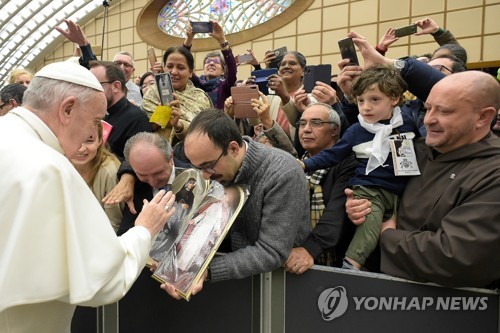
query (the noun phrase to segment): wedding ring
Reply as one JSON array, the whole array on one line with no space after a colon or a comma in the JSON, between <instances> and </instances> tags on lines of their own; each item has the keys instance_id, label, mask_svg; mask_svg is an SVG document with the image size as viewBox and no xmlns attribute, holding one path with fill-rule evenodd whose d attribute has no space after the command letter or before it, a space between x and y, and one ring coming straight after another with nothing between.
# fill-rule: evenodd
<instances>
[{"instance_id":1,"label":"wedding ring","mask_svg":"<svg viewBox=\"0 0 500 333\"><path fill-rule=\"evenodd\" d=\"M170 207L168 206L170 205L166 205L165 207L165 211L168 211Z\"/></svg>"},{"instance_id":2,"label":"wedding ring","mask_svg":"<svg viewBox=\"0 0 500 333\"><path fill-rule=\"evenodd\" d=\"M298 270L298 264L296 264L295 263L294 268L297 268Z\"/></svg>"}]
</instances>

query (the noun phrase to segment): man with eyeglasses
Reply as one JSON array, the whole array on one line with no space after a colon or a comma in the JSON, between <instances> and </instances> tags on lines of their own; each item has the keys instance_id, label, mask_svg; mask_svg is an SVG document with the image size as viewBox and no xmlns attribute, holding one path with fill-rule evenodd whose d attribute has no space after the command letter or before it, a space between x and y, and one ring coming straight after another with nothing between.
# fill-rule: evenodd
<instances>
[{"instance_id":1,"label":"man with eyeglasses","mask_svg":"<svg viewBox=\"0 0 500 333\"><path fill-rule=\"evenodd\" d=\"M140 132L152 132L152 127L146 114L137 106L130 102L125 94L125 77L123 72L117 65L112 62L100 61L92 61L89 65L91 71L98 80L104 91L107 102L107 113L104 120L112 126L108 139L108 143L111 150L122 162L120 169L120 181L114 189L103 198L103 202L108 205L117 204L122 201L114 199L116 195L125 192L130 192L143 193L139 197L144 197L146 193L150 193L150 187L146 184L141 182L137 182L134 174L130 167L124 159L124 150L125 144L129 138ZM132 214L132 226L136 216L136 211L133 200L128 200L123 212L123 219ZM134 189L131 188L132 184L136 184Z\"/></svg>"},{"instance_id":2,"label":"man with eyeglasses","mask_svg":"<svg viewBox=\"0 0 500 333\"><path fill-rule=\"evenodd\" d=\"M0 92L0 116L7 114L11 110L19 106L21 106L24 93L27 88L24 84L14 83L15 84L10 84L4 87Z\"/></svg>"},{"instance_id":3,"label":"man with eyeglasses","mask_svg":"<svg viewBox=\"0 0 500 333\"><path fill-rule=\"evenodd\" d=\"M293 248L284 266L289 273L302 274L315 264L340 267L347 248L354 232L354 226L347 217L345 210L345 198L344 190L348 185L348 181L354 174L357 162L353 154L334 167L319 170L305 174L309 185L310 207L312 232L301 246ZM341 131L341 121L339 115L330 105L322 103L314 103L307 107L302 114L301 119L297 122L298 136L301 145L306 151L302 158L304 160L334 146L339 139ZM288 147L282 144L287 138L285 133L279 134L280 126L273 126L268 133L273 146L289 151Z\"/></svg>"},{"instance_id":4,"label":"man with eyeglasses","mask_svg":"<svg viewBox=\"0 0 500 333\"><path fill-rule=\"evenodd\" d=\"M90 71L94 74L101 84L105 92L107 103L107 114L104 120L111 124L112 128L108 139L108 143L113 153L123 160L123 152L126 141L135 134L143 131L152 132L152 127L146 114L137 106L131 103L125 94L125 77L123 72L114 62L98 61L93 61L89 63Z\"/></svg>"},{"instance_id":5,"label":"man with eyeglasses","mask_svg":"<svg viewBox=\"0 0 500 333\"><path fill-rule=\"evenodd\" d=\"M127 98L134 101L140 107L142 103L142 98L139 87L132 79L135 71L134 62L133 56L128 52L122 51L114 55L113 62L120 67L123 71L125 76L127 92Z\"/></svg>"},{"instance_id":6,"label":"man with eyeglasses","mask_svg":"<svg viewBox=\"0 0 500 333\"><path fill-rule=\"evenodd\" d=\"M453 55L444 54L432 59L428 64L433 68L438 70L447 76L454 73L463 72L467 70L466 65L459 59Z\"/></svg>"},{"instance_id":7,"label":"man with eyeglasses","mask_svg":"<svg viewBox=\"0 0 500 333\"><path fill-rule=\"evenodd\" d=\"M193 295L201 290L205 279L216 281L244 278L253 275L271 271L283 266L292 248L303 243L310 231L310 223L308 190L304 175L293 156L283 151L254 142L248 137L243 137L234 121L221 110L215 109L208 109L199 113L192 121L185 139L185 152L192 164L202 172L204 178L215 180L224 185L241 184L248 186L250 193L248 199L238 215L229 233L231 242L232 252L214 258L193 291ZM174 298L180 299L172 285L164 284L160 287Z\"/></svg>"}]
</instances>

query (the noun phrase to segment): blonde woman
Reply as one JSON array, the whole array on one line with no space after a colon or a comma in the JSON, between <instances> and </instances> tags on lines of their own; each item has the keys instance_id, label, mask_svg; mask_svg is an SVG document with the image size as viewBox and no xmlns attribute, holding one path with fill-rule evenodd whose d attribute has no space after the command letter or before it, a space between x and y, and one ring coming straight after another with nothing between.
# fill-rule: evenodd
<instances>
[{"instance_id":1,"label":"blonde woman","mask_svg":"<svg viewBox=\"0 0 500 333\"><path fill-rule=\"evenodd\" d=\"M117 172L121 162L110 152L105 147L105 143L103 139L103 125L99 122L95 135L93 135L84 142L76 154L70 158L71 162L89 186L103 208L110 220L115 232L118 230L122 217L122 210L123 206L118 204L112 205L107 205L101 202L105 195L112 190L117 183Z\"/></svg>"},{"instance_id":2,"label":"blonde woman","mask_svg":"<svg viewBox=\"0 0 500 333\"><path fill-rule=\"evenodd\" d=\"M22 84L23 85L27 87L33 78L33 73L27 69L23 68L19 68L12 70L9 77L9 84L16 83Z\"/></svg>"}]
</instances>

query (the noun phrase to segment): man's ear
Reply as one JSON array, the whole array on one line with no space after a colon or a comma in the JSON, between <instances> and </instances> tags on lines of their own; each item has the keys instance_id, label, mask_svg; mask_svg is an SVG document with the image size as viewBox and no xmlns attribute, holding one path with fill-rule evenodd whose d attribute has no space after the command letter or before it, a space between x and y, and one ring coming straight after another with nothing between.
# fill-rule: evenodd
<instances>
[{"instance_id":1,"label":"man's ear","mask_svg":"<svg viewBox=\"0 0 500 333\"><path fill-rule=\"evenodd\" d=\"M497 117L497 111L494 107L490 106L492 107L487 107L480 110L478 112L479 117L477 121L477 127L479 128L485 126L491 127L490 126L493 121L493 119Z\"/></svg>"},{"instance_id":2,"label":"man's ear","mask_svg":"<svg viewBox=\"0 0 500 333\"><path fill-rule=\"evenodd\" d=\"M336 137L338 138L340 134L340 126L335 125L333 130L332 131L332 137Z\"/></svg>"},{"instance_id":3,"label":"man's ear","mask_svg":"<svg viewBox=\"0 0 500 333\"><path fill-rule=\"evenodd\" d=\"M71 117L74 117L76 101L76 97L72 96L70 96L63 100L59 106L58 112L61 123L65 125L69 123Z\"/></svg>"},{"instance_id":4,"label":"man's ear","mask_svg":"<svg viewBox=\"0 0 500 333\"><path fill-rule=\"evenodd\" d=\"M231 141L229 145L228 152L230 154L234 156L235 158L238 155L239 151L241 148L236 141Z\"/></svg>"},{"instance_id":5,"label":"man's ear","mask_svg":"<svg viewBox=\"0 0 500 333\"><path fill-rule=\"evenodd\" d=\"M10 99L7 103L13 108L15 108L21 105L18 103L17 102L15 99Z\"/></svg>"},{"instance_id":6,"label":"man's ear","mask_svg":"<svg viewBox=\"0 0 500 333\"><path fill-rule=\"evenodd\" d=\"M117 80L112 83L113 92L115 92L122 91L123 89L123 88L120 81Z\"/></svg>"},{"instance_id":7,"label":"man's ear","mask_svg":"<svg viewBox=\"0 0 500 333\"><path fill-rule=\"evenodd\" d=\"M398 105L401 99L401 97L393 97L392 100L391 105L394 107Z\"/></svg>"}]
</instances>

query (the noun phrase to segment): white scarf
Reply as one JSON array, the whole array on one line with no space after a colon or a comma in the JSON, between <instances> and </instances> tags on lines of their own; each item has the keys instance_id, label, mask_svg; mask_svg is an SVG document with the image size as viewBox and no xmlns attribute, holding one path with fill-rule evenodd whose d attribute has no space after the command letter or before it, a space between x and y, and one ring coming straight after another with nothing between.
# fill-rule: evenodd
<instances>
[{"instance_id":1,"label":"white scarf","mask_svg":"<svg viewBox=\"0 0 500 333\"><path fill-rule=\"evenodd\" d=\"M367 175L376 168L383 165L387 158L390 151L389 137L392 132L393 128L403 125L403 119L402 119L400 107L396 105L393 109L392 117L389 124L385 125L378 122L371 124L365 122L361 114L358 114L358 119L361 126L369 132L375 134L373 139L372 150L366 168L365 175Z\"/></svg>"}]
</instances>

